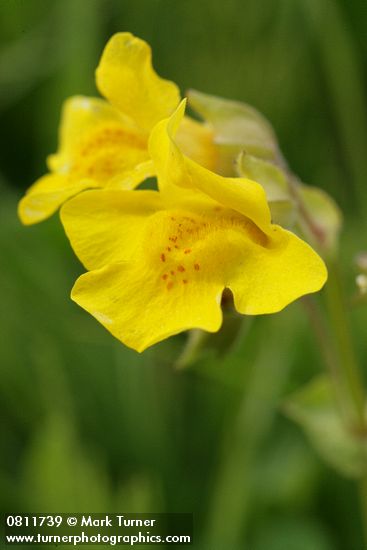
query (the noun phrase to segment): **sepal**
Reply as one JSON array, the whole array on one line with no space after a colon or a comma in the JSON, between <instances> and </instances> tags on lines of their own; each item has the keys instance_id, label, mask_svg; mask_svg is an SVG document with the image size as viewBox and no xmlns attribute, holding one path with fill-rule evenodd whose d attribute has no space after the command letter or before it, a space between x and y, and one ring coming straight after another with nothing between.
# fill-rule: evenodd
<instances>
[{"instance_id":1,"label":"sepal","mask_svg":"<svg viewBox=\"0 0 367 550\"><path fill-rule=\"evenodd\" d=\"M229 146L238 146L240 150L244 149L251 154L261 158L277 160L280 156L280 152L274 131L269 122L254 108L244 103L202 93L195 90L189 90L187 95L189 106L202 118L213 127L215 134L215 141L218 145Z\"/></svg>"}]
</instances>

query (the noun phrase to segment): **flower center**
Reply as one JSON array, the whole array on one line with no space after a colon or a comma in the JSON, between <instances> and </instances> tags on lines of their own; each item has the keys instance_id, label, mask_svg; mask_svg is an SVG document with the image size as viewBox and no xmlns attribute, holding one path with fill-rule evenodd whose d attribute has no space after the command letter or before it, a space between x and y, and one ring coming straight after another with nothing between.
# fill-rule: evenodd
<instances>
[{"instance_id":1,"label":"flower center","mask_svg":"<svg viewBox=\"0 0 367 550\"><path fill-rule=\"evenodd\" d=\"M266 236L254 223L233 211L215 207L212 212L208 211L203 215L184 211L160 212L154 214L148 227L145 241L143 245L150 261L155 266L155 270L165 288L169 290L179 285L185 286L200 278L210 279L215 273L222 272L224 280L242 252L247 240L260 246L266 246L268 240Z\"/></svg>"},{"instance_id":2,"label":"flower center","mask_svg":"<svg viewBox=\"0 0 367 550\"><path fill-rule=\"evenodd\" d=\"M73 156L72 162L68 170L69 173L72 178L90 178L102 183L107 181L116 175L120 173L131 169L148 158L146 139L129 131L114 122L110 124L102 126L89 133L82 139Z\"/></svg>"}]
</instances>

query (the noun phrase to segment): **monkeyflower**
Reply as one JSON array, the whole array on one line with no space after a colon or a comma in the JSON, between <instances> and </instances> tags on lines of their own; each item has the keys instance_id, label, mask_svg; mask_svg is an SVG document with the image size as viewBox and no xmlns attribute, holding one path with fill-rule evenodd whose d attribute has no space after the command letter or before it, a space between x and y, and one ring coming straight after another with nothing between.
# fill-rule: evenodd
<instances>
[{"instance_id":1,"label":"monkeyflower","mask_svg":"<svg viewBox=\"0 0 367 550\"><path fill-rule=\"evenodd\" d=\"M33 184L19 204L19 217L24 224L32 224L44 220L56 211L62 203L85 189L112 187L133 188L154 173L147 146L150 131L157 122L172 114L181 99L178 87L173 82L160 78L152 68L151 49L146 42L126 32L115 34L106 45L96 72L97 88L106 99L77 96L67 99L63 107L59 135L59 148L57 153L47 157L49 172ZM185 152L206 166L212 167L214 151L211 145L211 132L205 126L186 117L179 137Z\"/></svg>"},{"instance_id":2,"label":"monkeyflower","mask_svg":"<svg viewBox=\"0 0 367 550\"><path fill-rule=\"evenodd\" d=\"M185 106L183 101L172 116L159 122L154 129L149 140L149 150L158 179L159 191L109 189L88 191L68 201L61 210L61 218L70 241L77 255L89 271L78 279L72 291L72 298L106 327L116 338L139 352L168 337L191 328L198 328L211 332L218 331L222 322L221 299L224 290L229 289L233 295L234 306L239 313L251 315L276 313L302 295L318 291L326 281L327 273L324 263L314 250L296 235L271 222L271 216L263 186L249 179L223 177L203 167L183 154L177 144L175 137L184 115Z\"/></svg>"}]
</instances>

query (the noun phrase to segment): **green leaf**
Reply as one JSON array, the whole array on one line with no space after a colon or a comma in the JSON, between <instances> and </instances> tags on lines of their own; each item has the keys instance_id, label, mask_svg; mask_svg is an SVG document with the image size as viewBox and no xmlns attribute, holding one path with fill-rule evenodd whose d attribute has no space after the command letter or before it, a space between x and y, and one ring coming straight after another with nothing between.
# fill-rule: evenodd
<instances>
[{"instance_id":1,"label":"green leaf","mask_svg":"<svg viewBox=\"0 0 367 550\"><path fill-rule=\"evenodd\" d=\"M342 419L337 408L330 379L326 375L318 377L288 399L285 405L286 414L302 427L316 450L326 462L347 477L357 478L367 473L367 437L353 432Z\"/></svg>"},{"instance_id":2,"label":"green leaf","mask_svg":"<svg viewBox=\"0 0 367 550\"><path fill-rule=\"evenodd\" d=\"M238 146L238 151L244 149L253 155L263 158L276 160L281 156L275 134L271 125L256 109L244 103L225 99L218 97L206 94L193 90L189 90L188 95L189 106L208 123L212 125L215 133L215 143L219 145L228 146Z\"/></svg>"}]
</instances>

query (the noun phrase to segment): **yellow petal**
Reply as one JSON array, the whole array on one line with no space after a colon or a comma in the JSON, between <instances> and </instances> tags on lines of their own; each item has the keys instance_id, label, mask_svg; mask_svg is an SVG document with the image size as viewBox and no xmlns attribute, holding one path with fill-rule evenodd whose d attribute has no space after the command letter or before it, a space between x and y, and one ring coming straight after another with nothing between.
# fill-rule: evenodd
<instances>
[{"instance_id":1,"label":"yellow petal","mask_svg":"<svg viewBox=\"0 0 367 550\"><path fill-rule=\"evenodd\" d=\"M127 189L132 189L153 173L151 162L148 155L146 137L128 126L120 114L104 100L79 96L74 96L65 102L62 113L59 136L60 141L59 152L47 158L51 173L39 179L29 190L19 205L19 217L24 224L36 223L50 216L68 199L84 189L109 186Z\"/></svg>"},{"instance_id":2,"label":"yellow petal","mask_svg":"<svg viewBox=\"0 0 367 550\"><path fill-rule=\"evenodd\" d=\"M62 108L59 130L59 149L58 154L67 157L72 157L75 149L80 147L80 143L83 136L94 130L96 126L99 126L110 123L125 123L120 113L106 101L103 99L85 96L72 96L64 101ZM50 156L51 165L54 157Z\"/></svg>"},{"instance_id":3,"label":"yellow petal","mask_svg":"<svg viewBox=\"0 0 367 550\"><path fill-rule=\"evenodd\" d=\"M213 132L208 126L189 117L185 116L182 120L177 132L175 141L180 150L188 157L206 168L217 172L218 158L218 150L214 142L214 136Z\"/></svg>"},{"instance_id":4,"label":"yellow petal","mask_svg":"<svg viewBox=\"0 0 367 550\"><path fill-rule=\"evenodd\" d=\"M152 345L168 337L190 328L195 327L214 332L220 328L222 317L219 301L220 289L216 284L208 282L204 287L185 284L167 289L165 283L154 270L150 270L142 263L129 266L122 264L111 265L96 271L89 272L78 279L72 291L72 299L96 318L117 338L130 347L140 352Z\"/></svg>"},{"instance_id":5,"label":"yellow petal","mask_svg":"<svg viewBox=\"0 0 367 550\"><path fill-rule=\"evenodd\" d=\"M206 255L212 253L204 248L209 222L200 215L178 210L166 211L161 210L148 215L143 234L139 234L139 243L127 261L110 265L82 276L77 282L73 290L72 297L75 301L93 315L118 338L127 345L139 351L167 337L190 328L199 328L213 332L220 328L222 317L220 306L220 300L223 287L222 268L211 272L211 266L205 262ZM106 241L115 241L116 231L108 229L101 223L101 230L105 235ZM144 191L135 191L130 193L135 197ZM84 198L89 194L84 194L76 199ZM68 208L73 202L66 204L64 209ZM211 213L215 217L217 212Z\"/></svg>"},{"instance_id":6,"label":"yellow petal","mask_svg":"<svg viewBox=\"0 0 367 550\"><path fill-rule=\"evenodd\" d=\"M116 176L106 187L109 189L117 189L130 190L134 189L142 182L147 179L155 176L155 168L153 162L151 160L143 162L137 165L131 170L127 172L120 176Z\"/></svg>"},{"instance_id":7,"label":"yellow petal","mask_svg":"<svg viewBox=\"0 0 367 550\"><path fill-rule=\"evenodd\" d=\"M82 193L66 203L61 210L61 219L66 233L75 252L87 269L96 269L110 263L126 261L140 244L146 225L149 216L161 208L161 201L157 191L124 191L112 190L98 190Z\"/></svg>"},{"instance_id":8,"label":"yellow petal","mask_svg":"<svg viewBox=\"0 0 367 550\"><path fill-rule=\"evenodd\" d=\"M82 178L94 179L100 186L105 186L115 179L120 178L139 164L148 160L146 136L129 127L119 112L103 100L77 96L69 99L64 104L60 126L60 147L58 153L49 157L48 163L51 170L69 176L70 182L76 182Z\"/></svg>"},{"instance_id":9,"label":"yellow petal","mask_svg":"<svg viewBox=\"0 0 367 550\"><path fill-rule=\"evenodd\" d=\"M225 178L206 169L183 155L175 143L174 138L184 114L185 100L180 105L171 118L158 123L152 132L149 142L149 150L157 171L159 186L162 193L171 196L173 201L182 194L174 187L184 187L200 193L226 207L235 210L250 219L265 232L270 232L271 216L265 192L261 185L251 180L243 178Z\"/></svg>"},{"instance_id":10,"label":"yellow petal","mask_svg":"<svg viewBox=\"0 0 367 550\"><path fill-rule=\"evenodd\" d=\"M139 351L169 336L190 328L199 328L210 331L218 330L221 323L220 300L223 289L227 287L233 291L236 308L243 313L270 313L278 311L301 295L318 290L326 280L326 270L322 261L312 249L292 234L274 226L270 235L266 235L251 221L230 209L213 208L202 212L178 209L147 211L145 223L141 217L137 223L122 219L120 227L118 218L107 228L102 217L97 233L92 219L87 228L81 227L79 233L88 233L86 241L95 240L97 251L101 246L108 250L122 248L111 256L115 263L82 276L73 290L73 299L94 316L121 341ZM116 236L126 227L131 227L131 233L126 236L127 243L116 243ZM66 205L65 210L71 204L92 196L91 192L78 197ZM139 227L143 227L130 250L128 242L134 239ZM134 197L145 191L130 192ZM108 192L95 192L102 196Z\"/></svg>"},{"instance_id":11,"label":"yellow petal","mask_svg":"<svg viewBox=\"0 0 367 550\"><path fill-rule=\"evenodd\" d=\"M30 225L44 220L54 213L63 202L83 190L94 187L96 183L90 180L84 180L71 184L66 176L57 174L47 174L39 179L28 191L24 197L20 201L18 207L18 214L22 223L26 225Z\"/></svg>"},{"instance_id":12,"label":"yellow petal","mask_svg":"<svg viewBox=\"0 0 367 550\"><path fill-rule=\"evenodd\" d=\"M157 75L152 66L150 46L144 41L127 32L115 34L106 45L96 72L97 84L100 91L116 108L126 115L141 128L148 132L160 120L170 115L176 107L180 99L179 91L176 85L172 82L161 78Z\"/></svg>"},{"instance_id":13,"label":"yellow petal","mask_svg":"<svg viewBox=\"0 0 367 550\"><path fill-rule=\"evenodd\" d=\"M325 264L315 251L306 243L290 232L285 230L278 226L273 226L273 237L268 247L253 247L250 256L245 250L239 261L237 272L231 279L228 286L233 291L235 307L240 313L252 315L274 313L279 311L287 305L301 296L320 290L328 278Z\"/></svg>"}]
</instances>

